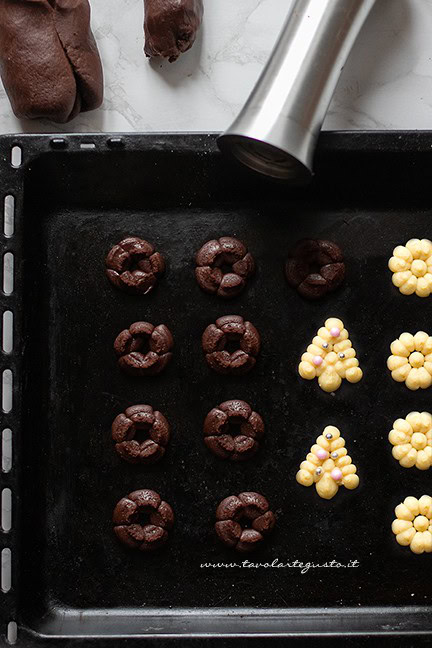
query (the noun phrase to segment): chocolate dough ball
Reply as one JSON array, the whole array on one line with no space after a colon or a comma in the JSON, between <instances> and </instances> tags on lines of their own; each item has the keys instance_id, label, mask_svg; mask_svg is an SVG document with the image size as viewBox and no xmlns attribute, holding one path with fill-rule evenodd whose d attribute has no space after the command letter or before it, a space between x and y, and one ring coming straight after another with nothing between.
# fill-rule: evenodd
<instances>
[{"instance_id":1,"label":"chocolate dough ball","mask_svg":"<svg viewBox=\"0 0 432 648\"><path fill-rule=\"evenodd\" d=\"M144 0L145 18L144 24L145 38L145 54L149 57L165 57L172 63L184 52L190 49L195 41L196 35L201 25L203 14L203 0Z\"/></svg>"}]
</instances>

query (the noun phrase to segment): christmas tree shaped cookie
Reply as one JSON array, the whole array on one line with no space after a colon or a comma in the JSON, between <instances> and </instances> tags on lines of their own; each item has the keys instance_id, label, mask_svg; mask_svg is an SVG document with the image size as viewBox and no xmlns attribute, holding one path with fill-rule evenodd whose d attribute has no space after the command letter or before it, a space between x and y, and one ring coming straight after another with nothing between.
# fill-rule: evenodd
<instances>
[{"instance_id":1,"label":"christmas tree shaped cookie","mask_svg":"<svg viewBox=\"0 0 432 648\"><path fill-rule=\"evenodd\" d=\"M326 392L334 392L339 388L343 379L351 383L356 383L361 380L363 374L356 357L356 353L349 338L349 334L341 320L336 318L328 318L324 326L320 328L305 352L302 356L298 369L300 376L305 379L311 380L318 376L318 385Z\"/></svg>"},{"instance_id":2,"label":"christmas tree shaped cookie","mask_svg":"<svg viewBox=\"0 0 432 648\"><path fill-rule=\"evenodd\" d=\"M350 490L357 488L360 479L356 473L357 470L345 447L345 441L340 435L339 429L333 426L327 426L311 448L305 460L301 464L296 476L297 482L305 487L314 484L320 498L329 499L334 498L341 485Z\"/></svg>"}]
</instances>

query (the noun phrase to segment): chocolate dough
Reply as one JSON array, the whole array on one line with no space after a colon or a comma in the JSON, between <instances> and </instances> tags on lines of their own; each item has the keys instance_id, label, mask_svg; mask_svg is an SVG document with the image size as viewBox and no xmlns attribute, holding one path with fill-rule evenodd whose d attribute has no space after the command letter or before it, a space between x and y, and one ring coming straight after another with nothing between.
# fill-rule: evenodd
<instances>
[{"instance_id":1,"label":"chocolate dough","mask_svg":"<svg viewBox=\"0 0 432 648\"><path fill-rule=\"evenodd\" d=\"M251 408L249 404L244 401L235 399L221 403L218 407L213 408L207 415L204 424L204 441L207 447L217 456L223 459L229 459L233 461L243 461L253 456L259 448L260 441L264 434L264 423L260 415Z\"/></svg>"},{"instance_id":2,"label":"chocolate dough","mask_svg":"<svg viewBox=\"0 0 432 648\"><path fill-rule=\"evenodd\" d=\"M216 373L243 375L252 369L256 363L256 357L259 353L261 345L260 333L250 321L244 321L243 316L233 315L219 317L214 324L210 324L205 330L202 336L202 347L208 364ZM225 350L228 342L237 341L240 348L231 353Z\"/></svg>"},{"instance_id":3,"label":"chocolate dough","mask_svg":"<svg viewBox=\"0 0 432 648\"><path fill-rule=\"evenodd\" d=\"M62 124L72 119L79 113L97 108L103 101L103 73L98 51L90 26L90 9L88 0L0 0L0 73L15 115L31 119L45 118Z\"/></svg>"},{"instance_id":4,"label":"chocolate dough","mask_svg":"<svg viewBox=\"0 0 432 648\"><path fill-rule=\"evenodd\" d=\"M156 550L164 545L168 539L169 530L174 526L174 514L172 508L167 502L163 501L157 492L146 489L142 489L133 492L119 501L116 506L113 513L114 532L120 541L128 547L146 552ZM138 519L140 513L148 516L149 523L141 524Z\"/></svg>"},{"instance_id":5,"label":"chocolate dough","mask_svg":"<svg viewBox=\"0 0 432 648\"><path fill-rule=\"evenodd\" d=\"M300 293L304 298L312 300L317 299L337 289L343 282L345 278L345 268L342 251L336 243L327 240L303 239L297 243L285 265L285 272L288 283Z\"/></svg>"},{"instance_id":6,"label":"chocolate dough","mask_svg":"<svg viewBox=\"0 0 432 648\"><path fill-rule=\"evenodd\" d=\"M216 513L215 531L223 544L240 552L248 552L254 550L260 546L266 535L270 534L275 526L276 520L274 513L270 510L269 503L263 495L255 492L244 492L237 495L228 496L219 503ZM244 521L249 522L248 526L244 525Z\"/></svg>"},{"instance_id":7,"label":"chocolate dough","mask_svg":"<svg viewBox=\"0 0 432 648\"><path fill-rule=\"evenodd\" d=\"M120 368L127 373L135 376L156 375L165 369L172 357L172 350L174 343L171 333L167 326L161 324L155 327L150 322L135 322L129 328L124 330L119 334L114 342L114 348Z\"/></svg>"},{"instance_id":8,"label":"chocolate dough","mask_svg":"<svg viewBox=\"0 0 432 648\"><path fill-rule=\"evenodd\" d=\"M203 0L144 0L145 18L144 24L145 38L145 54L149 57L161 57L168 58L170 62L174 61L184 52L191 48L195 40L197 32L202 22L203 10Z\"/></svg>"},{"instance_id":9,"label":"chocolate dough","mask_svg":"<svg viewBox=\"0 0 432 648\"><path fill-rule=\"evenodd\" d=\"M159 277L165 270L165 262L163 256L155 250L152 244L145 240L137 237L126 237L111 249L106 258L106 275L112 284L118 288L127 292L144 295L149 293L155 286Z\"/></svg>"},{"instance_id":10,"label":"chocolate dough","mask_svg":"<svg viewBox=\"0 0 432 648\"><path fill-rule=\"evenodd\" d=\"M254 272L255 266L254 259L242 242L233 237L222 237L217 240L213 239L204 244L196 255L196 264L195 275L198 283L205 292L214 293L221 297L228 299L238 295L243 289L249 276ZM220 267L225 265L229 268L225 273Z\"/></svg>"}]
</instances>

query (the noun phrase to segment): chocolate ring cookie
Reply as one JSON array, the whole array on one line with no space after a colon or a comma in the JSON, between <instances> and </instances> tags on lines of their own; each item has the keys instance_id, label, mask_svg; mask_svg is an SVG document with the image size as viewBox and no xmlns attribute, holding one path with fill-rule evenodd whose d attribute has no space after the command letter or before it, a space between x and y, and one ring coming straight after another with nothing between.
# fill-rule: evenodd
<instances>
[{"instance_id":1,"label":"chocolate ring cookie","mask_svg":"<svg viewBox=\"0 0 432 648\"><path fill-rule=\"evenodd\" d=\"M337 289L345 279L345 265L343 261L343 254L338 245L331 241L325 240L304 239L297 244L286 263L285 272L289 285L297 289L300 295L310 300L317 299Z\"/></svg>"},{"instance_id":2,"label":"chocolate ring cookie","mask_svg":"<svg viewBox=\"0 0 432 648\"><path fill-rule=\"evenodd\" d=\"M208 364L215 372L223 374L244 374L251 370L256 364L256 357L259 353L261 344L260 335L256 328L248 321L244 321L243 317L236 315L229 315L218 318L215 323L208 326L205 330L202 337L202 347ZM240 348L231 353L225 350L227 343L232 341L238 341Z\"/></svg>"},{"instance_id":3,"label":"chocolate ring cookie","mask_svg":"<svg viewBox=\"0 0 432 648\"><path fill-rule=\"evenodd\" d=\"M128 237L120 242L111 249L106 258L106 274L111 283L119 289L136 294L147 294L154 288L160 275L165 272L165 262L163 256L154 249L153 245L145 240L135 237Z\"/></svg>"},{"instance_id":4,"label":"chocolate ring cookie","mask_svg":"<svg viewBox=\"0 0 432 648\"><path fill-rule=\"evenodd\" d=\"M118 415L114 420L112 426L112 437L115 442L115 448L120 457L130 463L139 463L150 464L155 463L161 459L165 453L165 449L170 439L170 427L166 418L158 411L154 411L150 405L134 405L126 409L124 413ZM135 438L138 431L145 431L149 437L140 442Z\"/></svg>"},{"instance_id":5,"label":"chocolate ring cookie","mask_svg":"<svg viewBox=\"0 0 432 648\"><path fill-rule=\"evenodd\" d=\"M269 510L269 503L265 497L255 492L243 492L237 496L233 495L222 500L216 510L216 517L215 530L219 538L226 546L231 547L240 552L248 552L257 548L262 542L265 536L271 533L274 527L276 520L273 512ZM242 520L250 523L250 527L241 525Z\"/></svg>"},{"instance_id":6,"label":"chocolate ring cookie","mask_svg":"<svg viewBox=\"0 0 432 648\"><path fill-rule=\"evenodd\" d=\"M233 237L222 237L217 240L211 240L204 244L196 255L196 266L195 273L198 284L205 292L214 293L223 298L230 298L239 294L245 286L247 278L254 272L255 266L254 259L242 242ZM221 266L228 266L228 270L224 272Z\"/></svg>"},{"instance_id":7,"label":"chocolate ring cookie","mask_svg":"<svg viewBox=\"0 0 432 648\"><path fill-rule=\"evenodd\" d=\"M166 326L162 324L155 327L151 323L145 322L136 322L127 329L123 330L117 337L114 343L114 349L118 357L118 363L121 369L130 374L138 376L151 375L159 374L167 365L172 358L173 338L170 331Z\"/></svg>"},{"instance_id":8,"label":"chocolate ring cookie","mask_svg":"<svg viewBox=\"0 0 432 648\"><path fill-rule=\"evenodd\" d=\"M172 528L174 521L174 516L172 508L167 502L163 501L158 493L152 490L142 489L133 492L119 501L116 506L113 513L114 532L120 541L129 547L143 551L150 551L158 549L165 544L168 538L168 531ZM149 523L142 523L140 518L143 514L149 518Z\"/></svg>"},{"instance_id":9,"label":"chocolate ring cookie","mask_svg":"<svg viewBox=\"0 0 432 648\"><path fill-rule=\"evenodd\" d=\"M245 460L255 454L259 447L259 440L264 436L264 424L260 415L252 410L247 402L240 400L229 400L212 409L207 415L204 424L204 441L208 448L216 455L222 458L237 461ZM238 426L238 430L233 432L233 425Z\"/></svg>"}]
</instances>

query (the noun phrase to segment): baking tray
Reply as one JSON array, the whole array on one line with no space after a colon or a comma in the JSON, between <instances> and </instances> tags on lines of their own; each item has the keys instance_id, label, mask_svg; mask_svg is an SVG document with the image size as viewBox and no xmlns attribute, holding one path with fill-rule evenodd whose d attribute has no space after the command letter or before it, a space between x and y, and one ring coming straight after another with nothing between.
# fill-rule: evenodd
<instances>
[{"instance_id":1,"label":"baking tray","mask_svg":"<svg viewBox=\"0 0 432 648\"><path fill-rule=\"evenodd\" d=\"M1 546L12 551L12 588L1 596L2 636L11 620L18 624L18 646L184 645L243 645L248 640L286 645L286 638L302 643L314 636L351 645L362 637L389 646L406 639L409 645L429 644L432 635L430 555L416 556L396 543L390 527L395 506L407 495L431 494L431 473L402 469L392 457L387 435L395 419L414 409L431 409L431 391L412 392L392 381L385 367L390 343L403 331L432 330L432 300L403 296L392 286L387 261L395 245L414 237L432 237L432 133L326 133L321 137L313 185L296 191L253 176L219 156L213 135L137 135L9 136L1 138L0 192L15 197L14 231L2 239L2 249L14 253L14 292L1 297L2 308L14 313L14 345L11 353L2 355L2 368L13 371L13 408L3 416L3 427L13 430L13 469L2 476L2 486L12 490L12 530L0 534ZM239 558L221 547L213 533L214 511L222 497L245 490L262 491L278 516L277 528L267 544L249 559L254 562L359 562L359 568L311 568L303 575L298 568L201 568L202 563L231 562ZM296 368L301 354L319 327L329 315L344 319L365 374L361 384L345 384L332 396L298 377ZM112 534L111 511L122 496L139 487L156 489L174 508L177 521L168 547L150 556L124 549ZM253 460L238 465L217 460L202 443L202 424L208 409L231 397L245 399L265 418L267 433L263 447ZM345 250L348 273L343 289L315 303L302 300L284 281L283 264L290 246L303 236L333 239ZM193 254L208 238L234 234L244 241L257 259L258 271L241 295L228 302L202 293L194 280ZM248 317L262 332L262 352L255 369L245 377L217 376L206 367L199 342L204 327L219 316L234 313ZM127 405L148 402L165 413L173 426L172 440L164 460L149 469L123 463L113 450L110 423ZM295 475L311 444L327 423L340 426L362 482L354 492L341 490L329 503L295 482ZM151 240L169 261L167 271L154 293L142 298L117 292L104 278L104 258L111 245L130 233ZM118 332L139 319L168 324L173 333L176 348L171 366L158 377L137 380L119 372L111 345ZM9 163L13 146L22 149L22 163L17 169Z\"/></svg>"}]
</instances>

